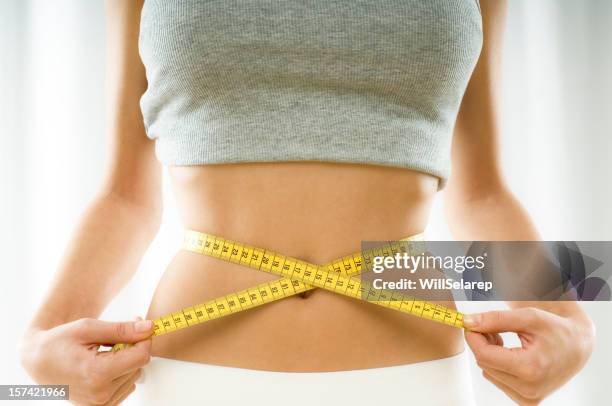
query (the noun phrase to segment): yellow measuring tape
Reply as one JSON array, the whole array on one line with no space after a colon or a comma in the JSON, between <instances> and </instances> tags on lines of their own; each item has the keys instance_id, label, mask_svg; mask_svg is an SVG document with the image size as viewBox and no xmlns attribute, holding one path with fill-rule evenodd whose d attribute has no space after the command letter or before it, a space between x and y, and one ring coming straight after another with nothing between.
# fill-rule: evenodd
<instances>
[{"instance_id":1,"label":"yellow measuring tape","mask_svg":"<svg viewBox=\"0 0 612 406\"><path fill-rule=\"evenodd\" d=\"M422 240L421 234L398 241L390 241L370 251L351 254L323 265L316 265L271 251L191 230L185 230L182 249L216 258L280 276L280 279L211 300L155 319L153 336L158 336L259 306L316 288L321 288L335 293L370 302L402 312L458 328L463 328L463 315L456 310L410 297L399 292L374 289L368 282L360 280L358 276L373 257L380 256L389 256L410 250L410 245L406 242ZM112 348L113 352L124 348L127 344L117 344Z\"/></svg>"}]
</instances>

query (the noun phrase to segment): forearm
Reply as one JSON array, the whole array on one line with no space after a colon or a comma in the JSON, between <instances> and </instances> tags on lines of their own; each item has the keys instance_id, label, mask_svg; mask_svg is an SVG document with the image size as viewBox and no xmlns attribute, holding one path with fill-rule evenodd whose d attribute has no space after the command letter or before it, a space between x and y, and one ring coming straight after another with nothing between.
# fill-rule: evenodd
<instances>
[{"instance_id":1,"label":"forearm","mask_svg":"<svg viewBox=\"0 0 612 406\"><path fill-rule=\"evenodd\" d=\"M509 191L503 189L468 199L452 195L445 203L445 211L447 216L449 227L454 238L458 240L475 241L538 241L540 237L534 224L527 212L513 195ZM508 305L512 308L529 307L537 307L565 317L575 316L581 320L585 318L584 312L576 302L514 301L507 301Z\"/></svg>"},{"instance_id":2,"label":"forearm","mask_svg":"<svg viewBox=\"0 0 612 406\"><path fill-rule=\"evenodd\" d=\"M127 282L135 272L144 253L157 231L159 214L154 209L135 204L110 192L103 195L92 202L84 214L71 239L55 277L46 296L31 323L32 327L46 329L73 320L84 317L98 317L105 307Z\"/></svg>"}]
</instances>

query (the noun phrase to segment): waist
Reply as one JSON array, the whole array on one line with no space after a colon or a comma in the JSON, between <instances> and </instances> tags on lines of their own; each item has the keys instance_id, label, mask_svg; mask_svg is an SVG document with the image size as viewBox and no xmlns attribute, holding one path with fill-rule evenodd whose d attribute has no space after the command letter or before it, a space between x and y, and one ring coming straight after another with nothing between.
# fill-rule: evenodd
<instances>
[{"instance_id":1,"label":"waist","mask_svg":"<svg viewBox=\"0 0 612 406\"><path fill-rule=\"evenodd\" d=\"M424 229L430 204L436 186L426 175L400 169L312 163L229 165L198 167L173 167L170 172L185 227L265 248L306 261L320 264L360 250L360 241L398 239L419 233ZM155 339L153 349L154 355L183 360L248 368L284 371L329 371L417 362L451 355L461 349L460 331L449 332L447 327L348 298L317 288L306 299L295 296ZM190 252L179 251L160 280L147 317L152 318L263 283L275 280L277 276ZM355 338L368 352L355 358Z\"/></svg>"},{"instance_id":2,"label":"waist","mask_svg":"<svg viewBox=\"0 0 612 406\"><path fill-rule=\"evenodd\" d=\"M419 233L425 228L431 203L437 189L437 179L429 175L411 170L371 165L337 164L317 162L279 162L242 164L170 167L172 185L185 228L199 230L252 244L271 248L286 254L317 262L324 261L358 250L360 240L376 240L397 239Z\"/></svg>"}]
</instances>

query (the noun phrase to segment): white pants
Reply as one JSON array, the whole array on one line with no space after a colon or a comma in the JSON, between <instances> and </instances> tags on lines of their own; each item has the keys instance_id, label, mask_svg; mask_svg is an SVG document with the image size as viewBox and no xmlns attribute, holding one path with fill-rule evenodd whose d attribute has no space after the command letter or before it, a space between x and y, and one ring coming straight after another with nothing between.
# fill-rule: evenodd
<instances>
[{"instance_id":1,"label":"white pants","mask_svg":"<svg viewBox=\"0 0 612 406\"><path fill-rule=\"evenodd\" d=\"M465 351L460 354L442 359L398 366L335 372L274 372L219 366L154 357L144 370L133 399L144 405L213 405L288 406L349 405L353 406L408 405L475 406L467 355Z\"/></svg>"}]
</instances>

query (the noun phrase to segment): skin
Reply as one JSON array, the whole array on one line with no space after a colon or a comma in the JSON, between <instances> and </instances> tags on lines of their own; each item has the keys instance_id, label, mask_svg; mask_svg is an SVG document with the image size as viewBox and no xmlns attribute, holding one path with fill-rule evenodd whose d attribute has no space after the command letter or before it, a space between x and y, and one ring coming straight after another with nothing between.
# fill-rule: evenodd
<instances>
[{"instance_id":1,"label":"skin","mask_svg":"<svg viewBox=\"0 0 612 406\"><path fill-rule=\"evenodd\" d=\"M23 339L22 364L37 382L70 384L72 401L77 404L116 404L130 394L139 370L153 355L198 362L258 369L293 371L328 371L405 364L451 356L463 350L461 331L345 298L319 289L304 298L300 296L151 340L151 325L135 322L109 323L95 320L134 273L143 254L159 228L162 210L161 167L154 155L154 144L145 135L138 102L147 85L144 70L137 51L138 27L142 1L107 0L108 28L108 113L110 153L105 179L77 228L51 287ZM282 252L312 262L323 262L358 250L361 239L398 239L421 231L427 223L431 204L437 188L437 179L422 172L370 165L299 162L175 167L168 168L184 226ZM452 151L452 174L445 192L445 212L454 238L461 240L537 240L539 236L528 215L508 189L501 175L497 149L497 101L501 40L506 4L501 0L481 0L484 36L483 51L467 89L457 118ZM534 405L573 376L587 361L595 341L592 323L576 302L533 303L509 303L511 310L467 317L465 337L486 377L519 404ZM274 278L267 274L187 252L177 253L159 283L148 312L148 319ZM135 342L135 346L113 354L96 352L96 343ZM498 332L517 332L523 345L520 349L505 348ZM359 337L359 357L349 344L352 337Z\"/></svg>"}]
</instances>

